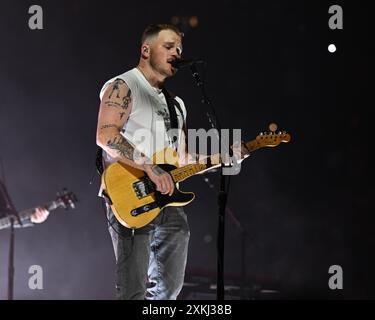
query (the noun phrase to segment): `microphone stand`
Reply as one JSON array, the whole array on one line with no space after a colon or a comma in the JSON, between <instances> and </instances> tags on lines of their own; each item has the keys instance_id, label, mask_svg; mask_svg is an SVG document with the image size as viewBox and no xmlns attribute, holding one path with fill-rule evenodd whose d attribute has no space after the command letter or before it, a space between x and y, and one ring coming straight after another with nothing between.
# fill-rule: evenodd
<instances>
[{"instance_id":1,"label":"microphone stand","mask_svg":"<svg viewBox=\"0 0 375 320\"><path fill-rule=\"evenodd\" d=\"M11 228L10 235L9 253L8 262L8 300L13 300L14 284L14 242L15 238L14 231L14 219L12 216L10 219L11 223L10 230Z\"/></svg>"},{"instance_id":2,"label":"microphone stand","mask_svg":"<svg viewBox=\"0 0 375 320\"><path fill-rule=\"evenodd\" d=\"M11 200L4 184L0 181L0 195L3 199L5 204L5 211L7 216L9 216L10 222L10 240L9 244L8 267L8 292L7 294L8 300L13 300L14 292L14 247L15 239L14 224L16 220L20 226L22 226L22 222Z\"/></svg>"},{"instance_id":3,"label":"microphone stand","mask_svg":"<svg viewBox=\"0 0 375 320\"><path fill-rule=\"evenodd\" d=\"M226 188L227 179L223 173L224 164L222 162L221 165L220 188L218 195L218 222L217 245L217 300L224 300L224 247L225 225L225 211L227 200L227 196L228 192ZM201 79L196 67L196 63L192 63L190 66L193 78L195 79L196 85L200 88L203 100L202 98L201 102L208 106L210 112L207 112L206 114L211 125L211 127L217 130L219 143L219 152L221 155L221 126L220 124L214 108L206 93L204 83ZM228 182L230 178L228 175Z\"/></svg>"},{"instance_id":4,"label":"microphone stand","mask_svg":"<svg viewBox=\"0 0 375 320\"><path fill-rule=\"evenodd\" d=\"M240 259L240 277L241 283L240 288L240 296L241 300L245 300L247 296L245 291L246 283L247 285L246 266L246 242L247 232L243 225L240 222L236 216L233 210L228 206L226 208L226 214L230 217L232 221L239 230L240 234L240 242L241 242L240 246L241 250ZM204 178L203 179L207 184L210 189L214 189L214 186L210 181L206 174Z\"/></svg>"}]
</instances>

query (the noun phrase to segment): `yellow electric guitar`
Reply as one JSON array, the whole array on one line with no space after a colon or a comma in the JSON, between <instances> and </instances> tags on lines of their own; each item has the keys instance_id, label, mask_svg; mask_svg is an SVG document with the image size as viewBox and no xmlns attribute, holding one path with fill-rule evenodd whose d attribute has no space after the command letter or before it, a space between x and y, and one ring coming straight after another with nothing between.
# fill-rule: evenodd
<instances>
[{"instance_id":1,"label":"yellow electric guitar","mask_svg":"<svg viewBox=\"0 0 375 320\"><path fill-rule=\"evenodd\" d=\"M112 209L119 222L126 227L136 229L144 226L151 222L161 211L164 207L171 206L185 206L194 200L195 196L193 192L182 192L175 186L173 196L164 195L157 191L154 184L144 171L136 169L130 166L117 162L112 164L103 172L102 179L103 195L109 200ZM209 165L207 163L191 164L185 166L179 167L177 163L161 163L156 159L164 159L168 158L167 154L175 153L172 149L167 148L161 152L162 156L158 153L154 155L153 161L172 176L173 181L177 183L201 172L217 166ZM284 132L275 133L271 132L269 133L262 133L253 140L245 143L246 148L251 152L264 147L273 147L277 146L281 143L286 143L290 141L290 135Z\"/></svg>"}]
</instances>

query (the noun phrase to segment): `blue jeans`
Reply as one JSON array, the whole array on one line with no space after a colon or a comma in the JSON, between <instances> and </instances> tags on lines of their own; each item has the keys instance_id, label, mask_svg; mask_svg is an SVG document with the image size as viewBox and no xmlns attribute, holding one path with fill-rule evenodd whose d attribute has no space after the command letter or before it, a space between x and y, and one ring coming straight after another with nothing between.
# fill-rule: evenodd
<instances>
[{"instance_id":1,"label":"blue jeans","mask_svg":"<svg viewBox=\"0 0 375 320\"><path fill-rule=\"evenodd\" d=\"M184 279L190 233L186 215L182 207L166 207L162 211L151 223L141 228L134 230L134 237L132 234L132 230L124 227L117 221L109 206L107 206L107 215L110 223L109 230L114 248L116 260L116 298L127 300L175 300L180 292L184 283Z\"/></svg>"}]
</instances>

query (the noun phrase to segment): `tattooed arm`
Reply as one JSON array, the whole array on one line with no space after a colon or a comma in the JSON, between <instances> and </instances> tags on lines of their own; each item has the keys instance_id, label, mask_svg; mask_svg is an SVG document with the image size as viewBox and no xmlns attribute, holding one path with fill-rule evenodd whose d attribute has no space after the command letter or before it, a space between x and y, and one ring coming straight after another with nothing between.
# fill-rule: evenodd
<instances>
[{"instance_id":1,"label":"tattooed arm","mask_svg":"<svg viewBox=\"0 0 375 320\"><path fill-rule=\"evenodd\" d=\"M112 157L118 161L146 172L150 178L156 185L158 190L165 194L172 194L174 189L174 184L170 175L157 166L152 164L152 161L135 149L120 133L124 125L128 119L132 108L132 97L130 89L123 80L118 79L109 85L103 96L100 106L98 118L96 141L98 145Z\"/></svg>"},{"instance_id":2,"label":"tattooed arm","mask_svg":"<svg viewBox=\"0 0 375 320\"><path fill-rule=\"evenodd\" d=\"M135 153L133 147L120 133L130 114L132 107L132 100L131 91L123 80L118 79L109 85L103 96L100 106L98 118L96 140L98 145L113 158L124 163L132 166L136 168L144 170L143 164L148 159L144 158L141 159L137 158L137 164L134 160L136 155L140 155L140 153Z\"/></svg>"}]
</instances>

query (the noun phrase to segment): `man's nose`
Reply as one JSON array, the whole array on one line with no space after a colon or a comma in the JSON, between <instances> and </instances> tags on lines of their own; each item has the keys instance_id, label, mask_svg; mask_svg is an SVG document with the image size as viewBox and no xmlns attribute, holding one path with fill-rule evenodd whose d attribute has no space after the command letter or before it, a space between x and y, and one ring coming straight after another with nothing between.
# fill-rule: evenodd
<instances>
[{"instance_id":1,"label":"man's nose","mask_svg":"<svg viewBox=\"0 0 375 320\"><path fill-rule=\"evenodd\" d=\"M177 48L175 48L174 52L174 56L178 57L176 58L181 58L181 53L179 49Z\"/></svg>"}]
</instances>

